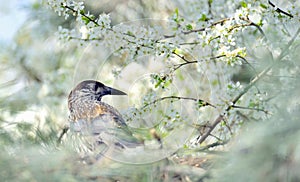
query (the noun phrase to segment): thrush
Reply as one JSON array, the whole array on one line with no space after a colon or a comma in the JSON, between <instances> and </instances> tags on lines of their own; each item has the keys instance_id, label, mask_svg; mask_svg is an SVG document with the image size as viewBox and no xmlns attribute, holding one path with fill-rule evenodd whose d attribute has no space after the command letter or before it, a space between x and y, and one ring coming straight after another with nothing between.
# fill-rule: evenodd
<instances>
[{"instance_id":1,"label":"thrush","mask_svg":"<svg viewBox=\"0 0 300 182\"><path fill-rule=\"evenodd\" d=\"M70 127L71 131L79 133L85 136L91 136L94 138L94 142L100 144L104 144L110 147L114 147L116 146L120 148L133 147L137 145L141 145L143 143L136 138L135 138L122 117L118 110L106 103L101 100L103 96L108 95L126 95L126 93L116 89L107 86L100 82L93 80L86 80L79 83L70 93L68 99L68 105L70 113L69 117Z\"/></svg>"}]
</instances>

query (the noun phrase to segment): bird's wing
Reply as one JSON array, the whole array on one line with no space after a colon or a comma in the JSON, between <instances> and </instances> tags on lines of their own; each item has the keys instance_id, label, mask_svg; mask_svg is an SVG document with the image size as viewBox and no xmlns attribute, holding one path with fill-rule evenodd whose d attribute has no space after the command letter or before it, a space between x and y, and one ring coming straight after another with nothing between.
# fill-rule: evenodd
<instances>
[{"instance_id":1,"label":"bird's wing","mask_svg":"<svg viewBox=\"0 0 300 182\"><path fill-rule=\"evenodd\" d=\"M85 109L85 113L77 116L78 119L70 124L74 131L80 132L87 135L91 134L99 137L99 139L108 145L114 143L121 146L128 147L142 144L143 143L133 136L131 132L128 128L120 113L116 109L109 105L103 102L95 101L91 107L90 103L88 109Z\"/></svg>"}]
</instances>

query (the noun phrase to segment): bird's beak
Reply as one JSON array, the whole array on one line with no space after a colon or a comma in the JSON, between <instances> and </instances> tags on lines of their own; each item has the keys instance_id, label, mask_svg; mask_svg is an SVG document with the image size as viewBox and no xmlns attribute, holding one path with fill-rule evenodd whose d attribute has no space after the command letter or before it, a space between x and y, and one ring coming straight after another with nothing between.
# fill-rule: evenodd
<instances>
[{"instance_id":1,"label":"bird's beak","mask_svg":"<svg viewBox=\"0 0 300 182\"><path fill-rule=\"evenodd\" d=\"M127 94L119 90L106 86L105 85L105 90L106 94L111 95L127 95Z\"/></svg>"}]
</instances>

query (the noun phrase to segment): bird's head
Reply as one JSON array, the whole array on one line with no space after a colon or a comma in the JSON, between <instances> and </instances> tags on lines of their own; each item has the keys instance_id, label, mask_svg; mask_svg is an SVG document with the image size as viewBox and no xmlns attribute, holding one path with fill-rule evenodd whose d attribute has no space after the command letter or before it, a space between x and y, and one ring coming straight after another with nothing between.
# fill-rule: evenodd
<instances>
[{"instance_id":1,"label":"bird's head","mask_svg":"<svg viewBox=\"0 0 300 182\"><path fill-rule=\"evenodd\" d=\"M101 101L101 98L106 95L127 95L127 94L119 90L106 86L102 83L94 80L87 80L80 82L71 92L68 98L74 94L78 97L85 97L98 100L99 101Z\"/></svg>"}]
</instances>

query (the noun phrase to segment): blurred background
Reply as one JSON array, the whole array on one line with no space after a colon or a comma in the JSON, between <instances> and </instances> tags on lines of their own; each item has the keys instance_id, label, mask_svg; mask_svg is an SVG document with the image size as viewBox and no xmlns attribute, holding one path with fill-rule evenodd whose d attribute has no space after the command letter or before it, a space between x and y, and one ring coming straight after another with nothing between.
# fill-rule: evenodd
<instances>
[{"instance_id":1,"label":"blurred background","mask_svg":"<svg viewBox=\"0 0 300 182\"><path fill-rule=\"evenodd\" d=\"M157 56L138 57L136 62L130 62L128 57L121 59L113 54L114 50L110 50L93 44L79 45L75 42L62 40L58 32L60 26L70 29L76 27L75 17L71 16L67 19L56 14L47 5L47 1L29 0L12 0L7 2L1 2L0 13L0 70L0 176L7 181L43 181L53 177L53 181L110 181L114 180L129 181L201 181L205 180L220 181L237 181L244 178L248 181L295 181L300 180L297 170L300 166L299 101L299 37L297 33L299 21L299 1L273 1L281 8L288 8L296 18L288 19L275 11L265 2L255 1L252 5L269 11L262 15L265 21L260 22L268 40L261 38L261 34L254 28L236 33L239 45L247 48L247 59L254 69L247 64L233 67L223 62L213 61L196 66L187 67L176 73L178 87L172 87L168 90L156 91L154 96L144 85L151 87L151 73L155 73L167 68L169 63ZM103 99L117 108L127 117L128 111L142 106L143 100L180 93L208 100L217 105L217 109L207 108L196 108L194 103L180 102L180 113L185 119L196 120L196 124L203 126L214 120L234 95L254 77L256 73L267 67L287 46L294 35L297 35L285 55L284 61L278 65L240 100L240 104L247 103L251 106L270 111L266 113L240 109L228 111L227 122L223 121L205 145L184 145L173 160L160 160L152 164L145 164L137 170L135 165L125 164L114 164L78 165L76 152L68 146L59 148L56 142L68 120L67 96L72 88L80 81L86 79L97 79L108 85L128 93L128 97L121 97L117 100L110 98ZM161 26L165 32L172 31L166 24L178 7L181 16L187 21L195 19L204 20L203 12L211 15L211 19L218 20L232 15L246 3L252 4L252 1L186 1L122 0L85 0L85 7L96 16L104 12L110 14L113 26L119 24ZM197 60L209 55L219 47L205 46L198 44L188 50L187 57ZM176 137L191 140L203 132L193 125L189 129L180 131ZM221 145L215 150L206 147L213 142L228 142L233 136L234 140L225 146ZM171 112L170 116L176 118L178 113L170 111L170 102L162 111ZM143 117L149 120L157 120L149 113ZM138 127L139 122L131 122L131 126ZM233 88L227 84L240 82ZM179 63L177 58L173 63ZM115 74L121 70L121 75ZM162 117L163 112L156 117Z\"/></svg>"}]
</instances>

